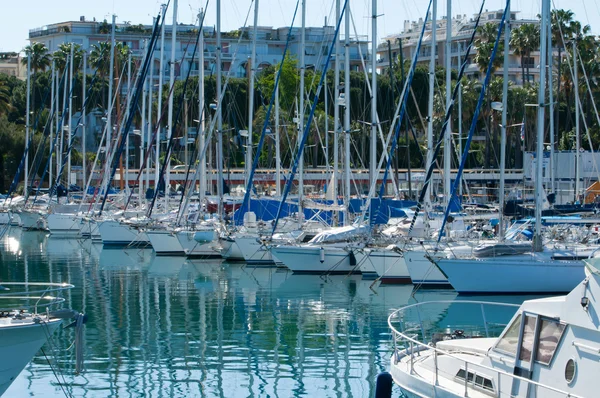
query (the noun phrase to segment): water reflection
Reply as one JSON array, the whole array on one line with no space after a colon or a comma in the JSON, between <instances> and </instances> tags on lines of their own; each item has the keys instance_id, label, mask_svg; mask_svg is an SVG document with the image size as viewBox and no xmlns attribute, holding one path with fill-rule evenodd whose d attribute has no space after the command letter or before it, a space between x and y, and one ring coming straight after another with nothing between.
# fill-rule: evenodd
<instances>
[{"instance_id":1,"label":"water reflection","mask_svg":"<svg viewBox=\"0 0 600 398\"><path fill-rule=\"evenodd\" d=\"M89 322L85 329L85 373L75 377L72 351L67 350L73 338L71 329L59 331L45 350L54 354L68 394L87 397L123 396L186 397L208 396L242 397L285 397L311 395L324 397L373 396L376 374L388 368L391 344L386 318L395 309L410 302L432 300L453 300L457 294L450 291L436 292L419 291L413 296L412 286L380 285L356 276L319 276L297 275L275 268L254 268L217 261L190 261L180 257L155 257L149 249L105 249L88 241L53 239L44 234L13 229L1 242L0 280L65 281L76 285L67 298L67 304L89 314ZM38 355L7 392L7 396L64 396L44 356ZM451 314L446 305L432 309L428 316L441 322Z\"/></svg>"}]
</instances>

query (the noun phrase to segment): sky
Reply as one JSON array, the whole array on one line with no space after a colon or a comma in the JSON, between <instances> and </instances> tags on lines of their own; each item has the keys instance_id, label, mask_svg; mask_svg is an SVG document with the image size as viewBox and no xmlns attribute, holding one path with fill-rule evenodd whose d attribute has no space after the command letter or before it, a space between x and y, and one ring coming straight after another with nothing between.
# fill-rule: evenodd
<instances>
[{"instance_id":1,"label":"sky","mask_svg":"<svg viewBox=\"0 0 600 398\"><path fill-rule=\"evenodd\" d=\"M80 16L85 16L87 20L110 20L112 14L117 15L117 22L129 21L133 24L151 24L153 16L158 14L162 0L2 0L3 17L0 23L0 52L21 51L28 43L28 33L30 29L39 28L49 24L67 21L79 20ZM401 32L404 20L417 20L424 15L428 3L427 0L378 0L378 38ZM259 0L259 26L290 26L297 0ZM592 27L592 33L600 35L600 0L553 0L553 8L571 9L575 14L575 18ZM222 30L232 30L244 26L247 17L247 25L252 25L252 0L222 0ZM179 0L178 11L178 22L192 24L196 22L196 15L201 7L207 7L206 26L215 25L216 17L215 12L216 0L204 0ZM306 26L322 26L326 16L331 26L334 18L335 0L306 0ZM349 0L358 34L371 36L371 0ZM521 11L520 18L531 18L538 14L541 6L540 0L511 0L511 9ZM471 15L478 11L481 4L480 0L453 0L452 5L452 15L463 14ZM505 1L499 0L487 0L484 9L497 10L504 7ZM446 14L446 0L438 0L438 19ZM168 11L167 20L170 24L172 20L172 12ZM300 27L300 12L294 25Z\"/></svg>"}]
</instances>

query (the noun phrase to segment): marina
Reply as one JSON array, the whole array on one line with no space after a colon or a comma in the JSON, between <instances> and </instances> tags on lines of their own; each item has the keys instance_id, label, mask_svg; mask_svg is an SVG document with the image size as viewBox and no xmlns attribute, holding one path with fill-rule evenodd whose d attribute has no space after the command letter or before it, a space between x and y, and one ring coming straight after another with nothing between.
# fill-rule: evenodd
<instances>
[{"instance_id":1,"label":"marina","mask_svg":"<svg viewBox=\"0 0 600 398\"><path fill-rule=\"evenodd\" d=\"M595 308L600 294L600 191L600 114L596 106L600 37L576 20L574 12L542 0L538 12L521 14L509 0L490 12L484 0L466 15L459 0L429 0L406 12L413 17L386 36L384 0L372 0L364 10L352 0L334 0L318 13L324 24L311 26L315 6L306 0L281 0L282 28L263 25L273 6L265 0L233 5L225 0L208 0L201 5L168 0L135 25L113 13L102 21L85 16L29 30L29 44L19 53L0 53L0 396L168 397L550 397L594 397L600 347L600 319ZM245 12L245 18L235 30L225 29Z\"/></svg>"}]
</instances>

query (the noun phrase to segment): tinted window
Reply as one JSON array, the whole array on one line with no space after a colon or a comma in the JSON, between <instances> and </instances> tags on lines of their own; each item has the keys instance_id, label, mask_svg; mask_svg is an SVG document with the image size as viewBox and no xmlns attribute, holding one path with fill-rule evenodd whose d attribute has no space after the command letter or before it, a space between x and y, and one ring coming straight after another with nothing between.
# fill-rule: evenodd
<instances>
[{"instance_id":1,"label":"tinted window","mask_svg":"<svg viewBox=\"0 0 600 398\"><path fill-rule=\"evenodd\" d=\"M513 355L516 355L522 315L519 314L504 334L499 340L495 348L497 349Z\"/></svg>"},{"instance_id":2,"label":"tinted window","mask_svg":"<svg viewBox=\"0 0 600 398\"><path fill-rule=\"evenodd\" d=\"M554 320L542 319L541 323L539 339L535 360L547 365L551 362L554 354L560 341L563 332L566 326Z\"/></svg>"},{"instance_id":3,"label":"tinted window","mask_svg":"<svg viewBox=\"0 0 600 398\"><path fill-rule=\"evenodd\" d=\"M536 321L536 317L525 316L525 323L523 332L522 343L521 349L519 355L519 359L527 362L531 361L531 357L533 346Z\"/></svg>"}]
</instances>

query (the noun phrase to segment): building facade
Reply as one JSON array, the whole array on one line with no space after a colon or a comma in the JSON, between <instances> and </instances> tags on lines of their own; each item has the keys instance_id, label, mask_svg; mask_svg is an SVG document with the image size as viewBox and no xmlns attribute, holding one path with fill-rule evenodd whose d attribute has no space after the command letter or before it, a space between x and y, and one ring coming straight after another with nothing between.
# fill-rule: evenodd
<instances>
[{"instance_id":1,"label":"building facade","mask_svg":"<svg viewBox=\"0 0 600 398\"><path fill-rule=\"evenodd\" d=\"M0 54L0 74L5 74L9 76L13 76L18 78L22 80L26 80L26 66L22 64L22 58L19 53L11 52L4 52Z\"/></svg>"},{"instance_id":2,"label":"building facade","mask_svg":"<svg viewBox=\"0 0 600 398\"><path fill-rule=\"evenodd\" d=\"M470 18L465 15L458 15L450 20L452 27L451 49L450 54L446 54L446 31L448 20L445 16L436 22L436 65L444 67L446 63L446 56L450 56L452 68L457 69L464 60L468 43L475 27L477 14ZM412 60L415 52L424 21L421 17L418 21L404 21L402 32L384 37L377 48L378 68L379 73L387 71L390 65L390 55L395 64L399 61L401 50L404 60ZM529 67L529 82L539 81L539 51L532 52L531 57L523 58L524 68L522 68L520 56L510 49L508 64L509 68L509 80L520 86L527 77L523 75L523 69ZM424 36L417 60L418 63L430 63L431 49L432 24L430 19L425 27ZM485 73L481 72L474 60L477 49L474 46L467 61L466 76L472 78L483 79ZM480 26L489 23L499 24L503 14L503 10L491 11L486 10L481 16ZM510 15L510 25L512 30L523 24L539 24L538 19L518 19L518 11L512 11ZM495 75L502 75L503 71L501 68L495 71Z\"/></svg>"},{"instance_id":3,"label":"building facade","mask_svg":"<svg viewBox=\"0 0 600 398\"><path fill-rule=\"evenodd\" d=\"M82 16L79 21L71 21L53 24L30 30L29 41L44 43L51 53L57 50L61 43L76 43L89 53L93 45L110 40L111 26L106 20L99 22L95 20L88 21ZM278 28L259 26L257 30L256 57L257 70L281 62L288 34L291 29L291 37L288 53L298 59L301 51L300 27L284 27ZM230 71L232 77L246 77L249 71L249 63L252 47L253 27L245 27L229 32L222 32L222 63L224 75ZM327 25L320 27L307 27L305 33L305 61L307 66L319 70L323 69L336 28ZM197 75L199 70L197 59L192 59L195 44L198 33L198 26L178 24L176 34L176 76L186 76L190 67L192 76ZM129 23L118 23L116 27L115 40L129 46L135 56L143 56L144 48L152 33L152 25L133 25ZM367 37L351 38L350 51L350 65L352 70L361 70L363 61L367 63L368 51ZM209 75L215 72L216 33L214 27L204 27L205 74ZM169 62L171 54L171 38L172 26L165 24L165 36L163 53L165 70L162 71L166 79L169 75ZM154 55L154 76L158 77L161 49L158 41ZM335 60L331 60L330 67L334 66Z\"/></svg>"}]
</instances>

